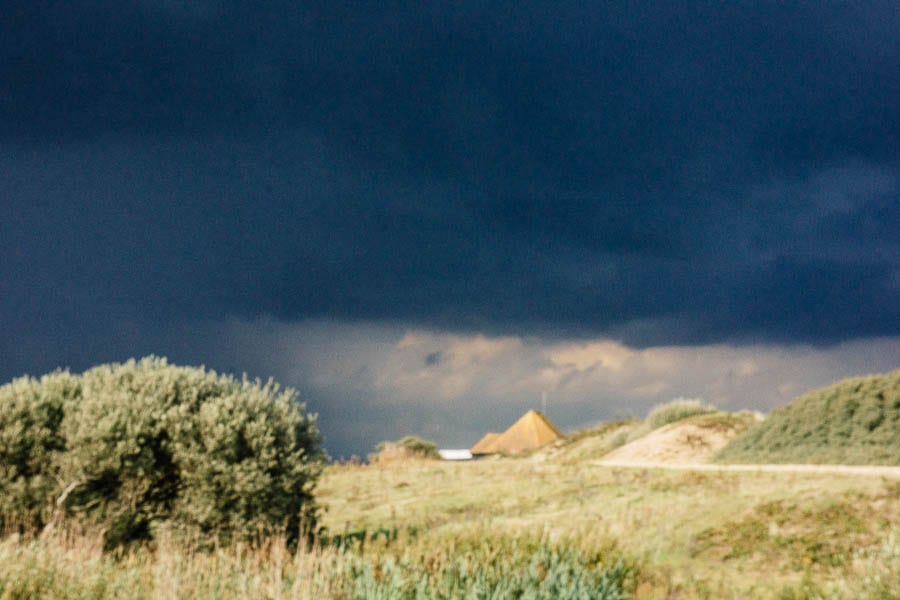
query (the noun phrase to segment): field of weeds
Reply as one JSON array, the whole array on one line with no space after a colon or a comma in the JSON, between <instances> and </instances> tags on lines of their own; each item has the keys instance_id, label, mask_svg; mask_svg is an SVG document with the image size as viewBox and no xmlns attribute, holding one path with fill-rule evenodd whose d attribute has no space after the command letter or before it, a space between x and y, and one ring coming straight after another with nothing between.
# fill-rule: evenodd
<instances>
[{"instance_id":1,"label":"field of weeds","mask_svg":"<svg viewBox=\"0 0 900 600\"><path fill-rule=\"evenodd\" d=\"M103 553L102 535L64 527L40 539L8 533L0 543L0 599L49 598L74 599L101 598L341 598L607 598L692 599L696 598L883 599L900 597L900 481L883 477L801 473L671 471L571 463L563 453L557 457L502 458L463 463L422 460L399 461L383 465L328 467L317 496L327 508L323 522L327 528L312 545L291 553L283 538L270 538L258 545L239 544L212 551L199 550L161 536L153 544L117 554Z\"/></svg>"},{"instance_id":2,"label":"field of weeds","mask_svg":"<svg viewBox=\"0 0 900 600\"><path fill-rule=\"evenodd\" d=\"M611 548L634 568L634 598L900 598L900 482L894 479L817 473L704 472L617 468L568 462L564 454L555 459L491 459L467 463L416 461L384 467L362 466L330 468L322 482L321 497L328 508L324 519L330 530L361 539L385 532L416 538L417 544L477 530L485 538L535 532L552 541L588 535L592 543Z\"/></svg>"},{"instance_id":3,"label":"field of weeds","mask_svg":"<svg viewBox=\"0 0 900 600\"><path fill-rule=\"evenodd\" d=\"M48 537L27 540L8 535L0 544L0 599L190 598L317 599L542 598L596 598L602 600L622 600L632 595L639 569L627 561L613 545L598 542L591 535L552 539L542 534L496 535L486 530L475 529L464 532L445 532L435 537L372 531L370 536L348 536L318 540L316 546L290 552L283 538L271 538L259 546L240 544L216 551L201 551L165 540L115 557L102 551L102 536L65 530Z\"/></svg>"}]
</instances>

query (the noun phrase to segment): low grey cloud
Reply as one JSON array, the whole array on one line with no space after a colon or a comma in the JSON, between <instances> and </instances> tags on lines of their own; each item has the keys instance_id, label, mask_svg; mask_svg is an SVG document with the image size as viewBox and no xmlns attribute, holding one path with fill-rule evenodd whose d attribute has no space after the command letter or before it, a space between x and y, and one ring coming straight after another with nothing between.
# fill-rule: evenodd
<instances>
[{"instance_id":1,"label":"low grey cloud","mask_svg":"<svg viewBox=\"0 0 900 600\"><path fill-rule=\"evenodd\" d=\"M900 362L900 338L872 338L821 348L804 345L775 345L771 344L632 347L610 338L570 339L465 334L409 328L399 325L311 321L294 323L267 321L237 321L215 326L222 343L213 360L222 364L239 359L259 376L271 375L298 388L313 410L318 411L330 450L337 456L368 453L378 441L413 434L431 437L446 447L467 447L489 430L503 429L528 408L540 408L542 395L547 394L549 415L568 431L605 419L644 415L651 406L679 397L700 397L724 409L770 411L810 389L850 376L894 369ZM428 362L437 352L442 356L440 362Z\"/></svg>"}]
</instances>

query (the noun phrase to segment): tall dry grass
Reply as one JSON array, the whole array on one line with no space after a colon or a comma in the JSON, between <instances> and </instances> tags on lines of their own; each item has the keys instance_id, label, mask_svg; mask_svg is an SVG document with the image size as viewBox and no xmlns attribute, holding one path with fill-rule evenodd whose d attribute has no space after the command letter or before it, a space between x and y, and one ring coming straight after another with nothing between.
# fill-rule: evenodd
<instances>
[{"instance_id":1,"label":"tall dry grass","mask_svg":"<svg viewBox=\"0 0 900 600\"><path fill-rule=\"evenodd\" d=\"M64 527L48 535L29 538L9 534L0 543L0 599L49 598L71 600L116 598L207 599L257 598L303 600L309 599L478 598L591 598L623 600L634 587L637 568L608 543L600 543L589 536L553 539L547 534L499 535L486 528L431 537L400 533L331 539L291 553L284 537L271 537L260 545L240 544L204 552L162 535L153 547L145 546L117 556L103 552L103 535Z\"/></svg>"}]
</instances>

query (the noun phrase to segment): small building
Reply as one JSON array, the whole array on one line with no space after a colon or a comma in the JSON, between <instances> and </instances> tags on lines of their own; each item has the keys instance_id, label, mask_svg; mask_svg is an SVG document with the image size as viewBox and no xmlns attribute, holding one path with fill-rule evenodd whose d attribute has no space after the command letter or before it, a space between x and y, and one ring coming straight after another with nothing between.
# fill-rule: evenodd
<instances>
[{"instance_id":1,"label":"small building","mask_svg":"<svg viewBox=\"0 0 900 600\"><path fill-rule=\"evenodd\" d=\"M473 458L473 454L467 449L440 449L438 452L443 460L454 461L459 461L470 460Z\"/></svg>"},{"instance_id":2,"label":"small building","mask_svg":"<svg viewBox=\"0 0 900 600\"><path fill-rule=\"evenodd\" d=\"M492 453L492 450L494 443L501 435L501 433L489 432L474 445L470 448L470 452L474 455L483 455Z\"/></svg>"},{"instance_id":3,"label":"small building","mask_svg":"<svg viewBox=\"0 0 900 600\"><path fill-rule=\"evenodd\" d=\"M540 447L564 436L548 418L536 410L529 410L502 434L488 433L470 449L472 455L479 456L503 452L510 453L515 453Z\"/></svg>"}]
</instances>

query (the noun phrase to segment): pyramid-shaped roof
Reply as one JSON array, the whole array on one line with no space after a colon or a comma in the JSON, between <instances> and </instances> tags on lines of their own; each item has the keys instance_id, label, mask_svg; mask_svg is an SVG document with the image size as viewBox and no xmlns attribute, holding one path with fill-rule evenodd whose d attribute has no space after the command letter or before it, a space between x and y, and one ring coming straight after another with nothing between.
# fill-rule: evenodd
<instances>
[{"instance_id":1,"label":"pyramid-shaped roof","mask_svg":"<svg viewBox=\"0 0 900 600\"><path fill-rule=\"evenodd\" d=\"M470 451L473 455L478 454L489 454L495 452L493 449L494 443L501 435L501 433L489 432L474 445L470 449Z\"/></svg>"},{"instance_id":2,"label":"pyramid-shaped roof","mask_svg":"<svg viewBox=\"0 0 900 600\"><path fill-rule=\"evenodd\" d=\"M489 433L470 450L474 454L486 454L504 452L514 453L526 450L537 448L564 436L541 412L530 410L504 432L498 435Z\"/></svg>"}]
</instances>

